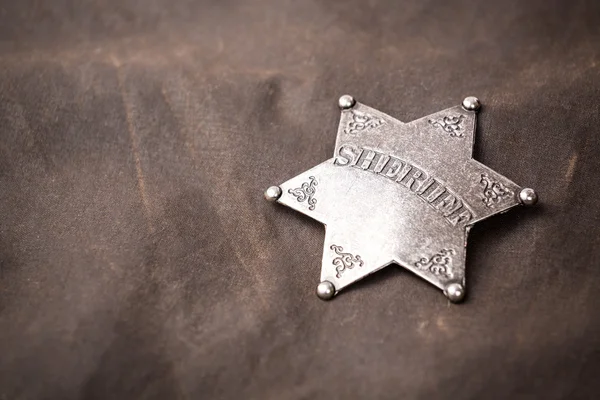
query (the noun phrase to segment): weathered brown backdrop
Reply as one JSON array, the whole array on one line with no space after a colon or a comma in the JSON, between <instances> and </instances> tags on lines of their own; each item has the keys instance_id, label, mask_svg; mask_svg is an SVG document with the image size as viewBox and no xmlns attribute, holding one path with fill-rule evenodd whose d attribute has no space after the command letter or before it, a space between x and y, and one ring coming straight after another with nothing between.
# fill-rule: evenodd
<instances>
[{"instance_id":1,"label":"weathered brown backdrop","mask_svg":"<svg viewBox=\"0 0 600 400\"><path fill-rule=\"evenodd\" d=\"M600 3L596 1L413 1L59 0L53 1L3 0L0 9L0 399L413 399L594 398L600 391L600 188ZM521 209L480 224L472 231L467 264L469 295L464 305L450 305L440 291L397 267L386 268L327 304L316 298L324 229L317 223L263 200L262 191L332 156L338 118L337 97L345 92L400 119L409 120L458 104L465 95L477 95L485 103L480 118L475 157L518 183L538 189L543 204L537 209Z\"/></svg>"}]
</instances>

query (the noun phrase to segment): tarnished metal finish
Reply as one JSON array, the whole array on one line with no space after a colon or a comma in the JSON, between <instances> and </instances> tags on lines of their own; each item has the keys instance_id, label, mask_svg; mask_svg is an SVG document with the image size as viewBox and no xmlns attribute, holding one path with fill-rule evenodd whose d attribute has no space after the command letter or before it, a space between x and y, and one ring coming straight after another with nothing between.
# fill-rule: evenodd
<instances>
[{"instance_id":1,"label":"tarnished metal finish","mask_svg":"<svg viewBox=\"0 0 600 400\"><path fill-rule=\"evenodd\" d=\"M350 95L340 98L341 116L334 153L334 157L282 184L276 201L327 225L321 273L321 284L317 292L325 300L352 283L392 263L397 263L441 289L451 301L460 302L465 294L466 237L474 223L521 204L531 204L535 192L523 192L521 187L472 158L472 151L479 100L473 97L465 99L462 106L453 107L413 121L405 123L357 102Z\"/></svg>"}]
</instances>

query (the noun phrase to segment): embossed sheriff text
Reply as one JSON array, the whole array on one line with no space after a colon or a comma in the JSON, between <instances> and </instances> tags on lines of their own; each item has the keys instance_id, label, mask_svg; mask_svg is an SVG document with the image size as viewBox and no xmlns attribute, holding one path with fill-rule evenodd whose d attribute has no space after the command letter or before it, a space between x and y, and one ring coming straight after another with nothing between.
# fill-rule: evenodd
<instances>
[{"instance_id":1,"label":"embossed sheriff text","mask_svg":"<svg viewBox=\"0 0 600 400\"><path fill-rule=\"evenodd\" d=\"M448 223L453 226L465 226L474 218L474 214L470 206L452 190L433 177L417 167L392 155L388 155L377 151L352 145L345 145L340 147L333 164L339 166L347 166L361 169L386 178L406 188L443 216Z\"/></svg>"}]
</instances>

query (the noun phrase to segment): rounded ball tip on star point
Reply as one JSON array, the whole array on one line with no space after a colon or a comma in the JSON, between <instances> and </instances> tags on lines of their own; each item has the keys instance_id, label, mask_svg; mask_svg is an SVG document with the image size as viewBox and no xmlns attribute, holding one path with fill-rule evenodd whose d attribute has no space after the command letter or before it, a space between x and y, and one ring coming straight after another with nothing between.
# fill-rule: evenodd
<instances>
[{"instance_id":1,"label":"rounded ball tip on star point","mask_svg":"<svg viewBox=\"0 0 600 400\"><path fill-rule=\"evenodd\" d=\"M531 206L535 205L538 201L538 196L534 189L529 188L525 188L520 191L519 196L519 200L523 205L527 206Z\"/></svg>"},{"instance_id":2,"label":"rounded ball tip on star point","mask_svg":"<svg viewBox=\"0 0 600 400\"><path fill-rule=\"evenodd\" d=\"M282 192L281 188L278 186L271 186L264 192L264 196L267 201L273 202L277 201L281 196Z\"/></svg>"},{"instance_id":3,"label":"rounded ball tip on star point","mask_svg":"<svg viewBox=\"0 0 600 400\"><path fill-rule=\"evenodd\" d=\"M465 110L470 111L477 111L481 108L481 104L480 100L476 97L472 96L468 96L463 100L462 105Z\"/></svg>"},{"instance_id":4,"label":"rounded ball tip on star point","mask_svg":"<svg viewBox=\"0 0 600 400\"><path fill-rule=\"evenodd\" d=\"M322 300L329 300L333 298L335 294L335 289L334 285L330 282L328 281L324 281L320 283L319 283L317 287L316 292L317 296Z\"/></svg>"},{"instance_id":5,"label":"rounded ball tip on star point","mask_svg":"<svg viewBox=\"0 0 600 400\"><path fill-rule=\"evenodd\" d=\"M350 95L345 94L340 97L338 101L338 106L343 110L352 108L356 103L356 100Z\"/></svg>"},{"instance_id":6,"label":"rounded ball tip on star point","mask_svg":"<svg viewBox=\"0 0 600 400\"><path fill-rule=\"evenodd\" d=\"M448 285L444 291L445 296L452 302L455 303L461 302L464 299L465 295L465 290L463 286L461 284L457 283L453 283L449 285Z\"/></svg>"}]
</instances>

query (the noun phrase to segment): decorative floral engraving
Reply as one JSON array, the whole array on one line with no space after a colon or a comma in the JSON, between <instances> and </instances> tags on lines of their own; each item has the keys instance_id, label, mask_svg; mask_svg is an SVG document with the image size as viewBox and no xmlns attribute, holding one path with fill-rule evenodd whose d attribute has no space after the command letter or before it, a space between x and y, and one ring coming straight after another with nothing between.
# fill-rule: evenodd
<instances>
[{"instance_id":1,"label":"decorative floral engraving","mask_svg":"<svg viewBox=\"0 0 600 400\"><path fill-rule=\"evenodd\" d=\"M504 199L514 196L514 192L505 186L501 183L493 181L487 174L482 174L481 177L480 182L483 186L483 195L482 200L487 207L493 207Z\"/></svg>"},{"instance_id":2,"label":"decorative floral engraving","mask_svg":"<svg viewBox=\"0 0 600 400\"><path fill-rule=\"evenodd\" d=\"M452 137L457 137L461 138L464 137L464 131L462 126L462 122L464 119L464 115L459 115L457 116L445 116L444 118L437 120L430 119L428 122L433 126L438 127L442 129L446 132Z\"/></svg>"},{"instance_id":3,"label":"decorative floral engraving","mask_svg":"<svg viewBox=\"0 0 600 400\"><path fill-rule=\"evenodd\" d=\"M442 276L448 278L453 278L452 265L452 257L456 252L452 249L443 249L429 258L422 258L417 262L415 264L416 267L422 270L427 270L435 275Z\"/></svg>"},{"instance_id":4,"label":"decorative floral engraving","mask_svg":"<svg viewBox=\"0 0 600 400\"><path fill-rule=\"evenodd\" d=\"M382 119L377 118L370 114L359 111L353 110L352 112L351 110L352 118L348 123L344 133L349 134L356 134L368 129L376 128L384 124L386 122Z\"/></svg>"},{"instance_id":5,"label":"decorative floral engraving","mask_svg":"<svg viewBox=\"0 0 600 400\"><path fill-rule=\"evenodd\" d=\"M288 192L297 198L295 199L299 202L307 201L309 205L309 210L314 210L318 199L313 198L316 192L316 187L318 184L314 176L309 176L310 182L306 182L302 184L300 188L293 189L289 189Z\"/></svg>"},{"instance_id":6,"label":"decorative floral engraving","mask_svg":"<svg viewBox=\"0 0 600 400\"><path fill-rule=\"evenodd\" d=\"M335 251L335 253L340 257L335 257L331 263L336 266L336 277L340 278L343 272L347 269L351 269L356 266L361 267L365 264L359 255L354 256L350 253L344 253L342 246L332 245L331 244L330 249Z\"/></svg>"}]
</instances>

